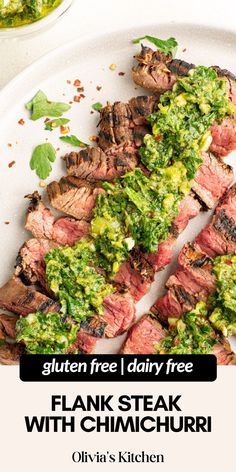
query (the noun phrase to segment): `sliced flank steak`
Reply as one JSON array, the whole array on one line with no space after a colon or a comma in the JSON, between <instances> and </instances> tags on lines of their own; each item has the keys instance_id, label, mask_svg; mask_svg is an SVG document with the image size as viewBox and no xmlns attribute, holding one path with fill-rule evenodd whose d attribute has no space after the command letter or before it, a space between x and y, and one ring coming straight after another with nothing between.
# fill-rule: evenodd
<instances>
[{"instance_id":1,"label":"sliced flank steak","mask_svg":"<svg viewBox=\"0 0 236 472\"><path fill-rule=\"evenodd\" d=\"M68 217L55 218L50 209L45 206L39 193L37 191L27 197L30 198L30 204L27 211L25 227L35 238L52 240L60 244L67 244L71 246L79 239L88 235L90 226L89 223L83 220L78 220Z\"/></svg>"},{"instance_id":2,"label":"sliced flank steak","mask_svg":"<svg viewBox=\"0 0 236 472\"><path fill-rule=\"evenodd\" d=\"M47 313L48 312L57 312L60 308L58 303L53 300L45 295L37 291L30 287L25 286L19 278L14 275L5 285L0 288L0 308L13 312L20 315L25 316L30 313L39 311Z\"/></svg>"},{"instance_id":3,"label":"sliced flank steak","mask_svg":"<svg viewBox=\"0 0 236 472\"><path fill-rule=\"evenodd\" d=\"M132 170L137 166L138 160L135 151L131 153L122 150L116 155L107 155L98 147L90 147L77 152L72 152L64 157L65 160L68 174L74 176L93 182L97 180L111 180L121 176L127 172Z\"/></svg>"},{"instance_id":4,"label":"sliced flank steak","mask_svg":"<svg viewBox=\"0 0 236 472\"><path fill-rule=\"evenodd\" d=\"M18 317L14 315L0 314L0 363L7 365L15 365L19 363L20 354L24 353L24 345L14 343L13 341L16 335L16 322Z\"/></svg>"},{"instance_id":5,"label":"sliced flank steak","mask_svg":"<svg viewBox=\"0 0 236 472\"><path fill-rule=\"evenodd\" d=\"M176 272L170 276L166 284L168 289L167 293L156 301L151 310L164 322L167 322L168 317L179 317L185 312L192 309L199 300L207 300L208 296L214 291L215 283L214 275L212 273L212 258L218 255L236 253L236 185L233 185L224 197L217 207L211 223L206 226L199 234L193 244L186 244L181 251L178 258L178 267Z\"/></svg>"},{"instance_id":6,"label":"sliced flank steak","mask_svg":"<svg viewBox=\"0 0 236 472\"><path fill-rule=\"evenodd\" d=\"M155 345L163 339L166 335L165 329L161 325L156 318L152 315L145 315L136 323L132 326L129 332L126 340L121 349L121 354L155 354Z\"/></svg>"},{"instance_id":7,"label":"sliced flank steak","mask_svg":"<svg viewBox=\"0 0 236 472\"><path fill-rule=\"evenodd\" d=\"M153 96L140 96L138 97L133 97L128 103L116 102L113 104L109 104L102 109L100 115L98 142L99 147L107 153L109 150L113 156L113 149L115 149L124 146L129 147L125 150L130 153L135 152L136 148L141 147L145 134L150 133L150 127L146 121L146 117L151 114L154 110L157 102L157 98Z\"/></svg>"},{"instance_id":8,"label":"sliced flank steak","mask_svg":"<svg viewBox=\"0 0 236 472\"><path fill-rule=\"evenodd\" d=\"M47 186L48 197L52 206L58 210L68 214L80 220L90 221L92 217L92 211L95 205L97 195L103 192L103 189L96 183L90 183L86 181L72 176L62 177L58 184L58 182L54 181Z\"/></svg>"},{"instance_id":9,"label":"sliced flank steak","mask_svg":"<svg viewBox=\"0 0 236 472\"><path fill-rule=\"evenodd\" d=\"M77 335L77 339L75 343L75 348L84 353L91 353L95 348L97 341L102 338L112 338L122 334L123 332L127 331L134 321L135 317L135 308L134 301L130 294L121 294L117 292L107 296L104 300L104 313L101 315L95 315L82 322Z\"/></svg>"},{"instance_id":10,"label":"sliced flank steak","mask_svg":"<svg viewBox=\"0 0 236 472\"><path fill-rule=\"evenodd\" d=\"M177 79L187 75L190 69L193 69L195 66L179 59L173 59L170 55L168 56L158 51L154 51L150 48L142 46L141 52L136 57L137 63L132 70L132 76L135 83L150 91L160 94L172 88ZM226 119L223 123L213 125L212 130L212 142L210 146L210 151L221 157L228 155L231 151L236 149L236 143L235 116ZM216 66L212 66L216 71L219 77L226 80L230 100L236 105L236 76L229 71Z\"/></svg>"},{"instance_id":11,"label":"sliced flank steak","mask_svg":"<svg viewBox=\"0 0 236 472\"><path fill-rule=\"evenodd\" d=\"M58 247L58 243L45 239L34 239L29 240L24 243L19 252L17 257L15 271L15 275L21 278L21 279L25 284L34 285L39 283L47 292L45 269L45 263L44 258L47 253L52 249Z\"/></svg>"},{"instance_id":12,"label":"sliced flank steak","mask_svg":"<svg viewBox=\"0 0 236 472\"><path fill-rule=\"evenodd\" d=\"M123 345L120 354L156 354L156 347L161 340L165 337L168 332L163 328L154 315L144 315L139 321L132 326ZM230 344L225 338L219 338L219 341L214 346L211 353L216 356L218 365L236 365L236 355L232 351Z\"/></svg>"}]
</instances>

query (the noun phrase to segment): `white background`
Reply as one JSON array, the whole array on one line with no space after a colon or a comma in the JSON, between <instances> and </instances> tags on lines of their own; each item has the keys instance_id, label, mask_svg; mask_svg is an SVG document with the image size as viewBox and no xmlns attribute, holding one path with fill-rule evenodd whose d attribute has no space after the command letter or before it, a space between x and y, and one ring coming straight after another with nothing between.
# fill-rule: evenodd
<instances>
[{"instance_id":1,"label":"white background","mask_svg":"<svg viewBox=\"0 0 236 472\"><path fill-rule=\"evenodd\" d=\"M63 19L55 24L48 30L34 36L15 40L6 40L0 39L0 88L28 65L48 51L78 36L111 32L123 28L166 22L183 22L226 27L235 30L236 19L235 12L235 0L130 0L74 0L73 6Z\"/></svg>"}]
</instances>

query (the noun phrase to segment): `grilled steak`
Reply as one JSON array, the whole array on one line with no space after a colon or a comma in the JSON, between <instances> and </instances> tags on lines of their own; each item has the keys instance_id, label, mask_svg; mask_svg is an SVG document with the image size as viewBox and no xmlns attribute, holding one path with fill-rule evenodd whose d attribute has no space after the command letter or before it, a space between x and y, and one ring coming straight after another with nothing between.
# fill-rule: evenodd
<instances>
[{"instance_id":1,"label":"grilled steak","mask_svg":"<svg viewBox=\"0 0 236 472\"><path fill-rule=\"evenodd\" d=\"M126 340L121 350L121 354L155 354L155 345L165 337L165 331L161 325L154 316L150 315L145 315L135 324L131 328L129 332Z\"/></svg>"},{"instance_id":2,"label":"grilled steak","mask_svg":"<svg viewBox=\"0 0 236 472\"><path fill-rule=\"evenodd\" d=\"M192 189L200 199L209 208L213 208L213 207L224 193L229 186L233 180L233 173L232 168L221 161L212 155L213 154L202 153L203 163L200 167L195 178L192 183Z\"/></svg>"},{"instance_id":3,"label":"grilled steak","mask_svg":"<svg viewBox=\"0 0 236 472\"><path fill-rule=\"evenodd\" d=\"M8 343L7 341L0 345L0 363L6 365L15 365L19 364L19 360L21 353L22 355L25 351L24 347L22 344L18 344Z\"/></svg>"},{"instance_id":4,"label":"grilled steak","mask_svg":"<svg viewBox=\"0 0 236 472\"><path fill-rule=\"evenodd\" d=\"M192 309L199 300L206 300L214 290L215 279L212 273L212 264L210 258L219 255L232 253L236 253L236 185L232 186L218 206L212 219L212 222L205 227L197 237L193 245L189 244L185 245L179 255L178 261L179 265L175 274L171 275L166 284L168 289L167 293L156 301L151 310L164 322L167 322L168 317L180 317L184 312Z\"/></svg>"},{"instance_id":5,"label":"grilled steak","mask_svg":"<svg viewBox=\"0 0 236 472\"><path fill-rule=\"evenodd\" d=\"M49 199L53 207L78 219L90 220L92 216L92 210L94 207L96 201L97 195L104 191L98 186L100 185L90 183L72 176L62 177L59 183L55 181L49 184L47 188Z\"/></svg>"},{"instance_id":6,"label":"grilled steak","mask_svg":"<svg viewBox=\"0 0 236 472\"><path fill-rule=\"evenodd\" d=\"M162 93L171 89L178 78L187 75L189 71L195 67L195 64L190 64L184 61L176 59L172 59L171 55L166 55L158 51L153 51L151 48L142 46L141 51L136 57L138 64L132 68L132 75L134 82L138 85L156 93Z\"/></svg>"},{"instance_id":7,"label":"grilled steak","mask_svg":"<svg viewBox=\"0 0 236 472\"><path fill-rule=\"evenodd\" d=\"M74 176L90 181L103 180L111 180L120 176L127 172L132 170L137 166L138 160L134 150L130 153L122 150L116 155L106 155L99 147L95 148L92 147L84 149L79 152L72 152L65 156L66 165L68 174Z\"/></svg>"},{"instance_id":8,"label":"grilled steak","mask_svg":"<svg viewBox=\"0 0 236 472\"><path fill-rule=\"evenodd\" d=\"M156 97L141 96L132 98L128 103L116 102L113 105L109 104L101 110L101 118L99 124L100 129L98 137L98 144L106 153L121 146L128 146L127 152L134 153L136 148L142 144L144 137L151 130L146 121L146 116L150 115L154 110L157 101Z\"/></svg>"},{"instance_id":9,"label":"grilled steak","mask_svg":"<svg viewBox=\"0 0 236 472\"><path fill-rule=\"evenodd\" d=\"M128 260L122 264L119 270L114 279L114 280L120 287L124 289L128 289L131 294L137 303L148 291L152 282L154 279L154 270L150 264L139 250L140 249L133 249L129 254Z\"/></svg>"},{"instance_id":10,"label":"grilled steak","mask_svg":"<svg viewBox=\"0 0 236 472\"><path fill-rule=\"evenodd\" d=\"M18 317L14 315L0 314L0 340L4 340L7 336L13 339L15 338L16 334L16 329L15 331L16 323Z\"/></svg>"},{"instance_id":11,"label":"grilled steak","mask_svg":"<svg viewBox=\"0 0 236 472\"><path fill-rule=\"evenodd\" d=\"M150 48L142 46L141 53L136 56L138 64L132 68L132 76L135 83L155 93L162 93L172 88L177 79L187 75L190 69L195 68L194 64L189 64L184 61L178 60L157 51L154 51ZM214 125L211 130L213 140L209 150L218 156L227 156L231 151L236 149L236 141L235 116L226 119L223 123ZM236 76L227 70L222 69L217 66L213 66L219 77L226 80L230 100L236 105Z\"/></svg>"},{"instance_id":12,"label":"grilled steak","mask_svg":"<svg viewBox=\"0 0 236 472\"><path fill-rule=\"evenodd\" d=\"M211 223L204 228L196 238L196 243L202 252L212 257L219 255L236 252L236 185L234 185L225 196L223 200L218 206L216 210Z\"/></svg>"},{"instance_id":13,"label":"grilled steak","mask_svg":"<svg viewBox=\"0 0 236 472\"><path fill-rule=\"evenodd\" d=\"M136 324L131 327L126 340L121 350L121 354L155 354L156 352L155 345L161 341L166 336L166 332L154 316L150 315L144 315ZM214 346L212 352L216 356L218 365L236 365L236 356L232 351L229 342L225 338L221 338Z\"/></svg>"},{"instance_id":14,"label":"grilled steak","mask_svg":"<svg viewBox=\"0 0 236 472\"><path fill-rule=\"evenodd\" d=\"M24 243L19 252L17 258L16 262L15 275L20 277L25 284L35 284L39 283L47 290L46 282L45 277L45 265L44 258L47 253L52 249L58 246L56 242L45 239L30 239Z\"/></svg>"},{"instance_id":15,"label":"grilled steak","mask_svg":"<svg viewBox=\"0 0 236 472\"><path fill-rule=\"evenodd\" d=\"M34 192L33 194L28 196L31 200L30 205L27 211L25 228L31 232L34 237L40 239L47 239L52 240L60 244L64 244L73 245L75 242L88 234L90 225L84 220L79 221L72 218L66 217L58 218L57 221L49 209L46 208L38 192Z\"/></svg>"},{"instance_id":16,"label":"grilled steak","mask_svg":"<svg viewBox=\"0 0 236 472\"><path fill-rule=\"evenodd\" d=\"M96 341L102 338L112 338L117 336L128 330L135 318L135 307L133 299L128 293L124 294L114 293L104 299L104 313L101 315L95 315L81 323L81 327L77 335L76 347L81 352L90 353L95 349Z\"/></svg>"},{"instance_id":17,"label":"grilled steak","mask_svg":"<svg viewBox=\"0 0 236 472\"><path fill-rule=\"evenodd\" d=\"M30 287L26 287L17 276L13 276L5 285L0 288L0 308L11 311L17 314L25 316L30 313L38 311L44 312L57 311L59 310L59 305L53 300L49 298L45 295L35 290Z\"/></svg>"}]
</instances>

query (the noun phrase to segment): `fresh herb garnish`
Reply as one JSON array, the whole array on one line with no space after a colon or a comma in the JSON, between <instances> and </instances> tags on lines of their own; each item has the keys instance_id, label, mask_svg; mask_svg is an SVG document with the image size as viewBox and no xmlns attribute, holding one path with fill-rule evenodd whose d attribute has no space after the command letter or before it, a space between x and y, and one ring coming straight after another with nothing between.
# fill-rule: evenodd
<instances>
[{"instance_id":1,"label":"fresh herb garnish","mask_svg":"<svg viewBox=\"0 0 236 472\"><path fill-rule=\"evenodd\" d=\"M58 119L50 120L46 121L45 124L45 130L52 131L56 128L58 127L66 124L69 123L70 120L66 118L56 118Z\"/></svg>"},{"instance_id":2,"label":"fresh herb garnish","mask_svg":"<svg viewBox=\"0 0 236 472\"><path fill-rule=\"evenodd\" d=\"M72 145L73 146L85 148L83 147L89 147L89 144L83 142L78 138L74 135L69 135L71 136L61 136L60 139L61 140L67 143Z\"/></svg>"},{"instance_id":3,"label":"fresh herb garnish","mask_svg":"<svg viewBox=\"0 0 236 472\"><path fill-rule=\"evenodd\" d=\"M48 116L53 117L60 117L63 113L67 111L71 108L68 104L61 102L57 102L49 101L44 93L40 89L32 100L27 103L26 107L31 113L31 120L37 120L42 117Z\"/></svg>"},{"instance_id":4,"label":"fresh herb garnish","mask_svg":"<svg viewBox=\"0 0 236 472\"><path fill-rule=\"evenodd\" d=\"M146 35L145 36L135 39L132 41L134 44L138 44L141 41L145 39L154 44L157 48L157 49L165 54L170 54L174 57L177 51L178 45L178 43L175 38L171 37L166 40L163 40L152 36Z\"/></svg>"},{"instance_id":5,"label":"fresh herb garnish","mask_svg":"<svg viewBox=\"0 0 236 472\"><path fill-rule=\"evenodd\" d=\"M56 158L56 152L53 146L49 143L39 144L34 150L30 161L30 167L31 169L36 171L36 173L40 179L44 180L48 177L52 169L50 162L54 162Z\"/></svg>"},{"instance_id":6,"label":"fresh herb garnish","mask_svg":"<svg viewBox=\"0 0 236 472\"><path fill-rule=\"evenodd\" d=\"M98 102L97 102L92 105L92 109L99 112L103 107L102 103Z\"/></svg>"}]
</instances>

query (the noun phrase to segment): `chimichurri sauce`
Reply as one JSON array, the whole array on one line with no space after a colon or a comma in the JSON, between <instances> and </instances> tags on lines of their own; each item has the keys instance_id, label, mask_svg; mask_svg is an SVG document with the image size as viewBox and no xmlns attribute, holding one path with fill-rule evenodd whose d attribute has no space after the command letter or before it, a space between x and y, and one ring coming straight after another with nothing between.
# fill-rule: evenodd
<instances>
[{"instance_id":1,"label":"chimichurri sauce","mask_svg":"<svg viewBox=\"0 0 236 472\"><path fill-rule=\"evenodd\" d=\"M221 335L226 336L236 335L236 255L217 256L213 263L213 272L215 275L215 291L206 302L202 302L198 303L195 309L183 315L181 319L171 318L168 319L170 327L169 334L161 342L157 347L157 353L180 354L188 353L197 354L206 354L211 352L212 348Z\"/></svg>"},{"instance_id":2,"label":"chimichurri sauce","mask_svg":"<svg viewBox=\"0 0 236 472\"><path fill-rule=\"evenodd\" d=\"M63 1L61 0L10 0L4 5L4 1L0 0L0 28L18 27L23 25L32 23L46 16Z\"/></svg>"}]
</instances>

